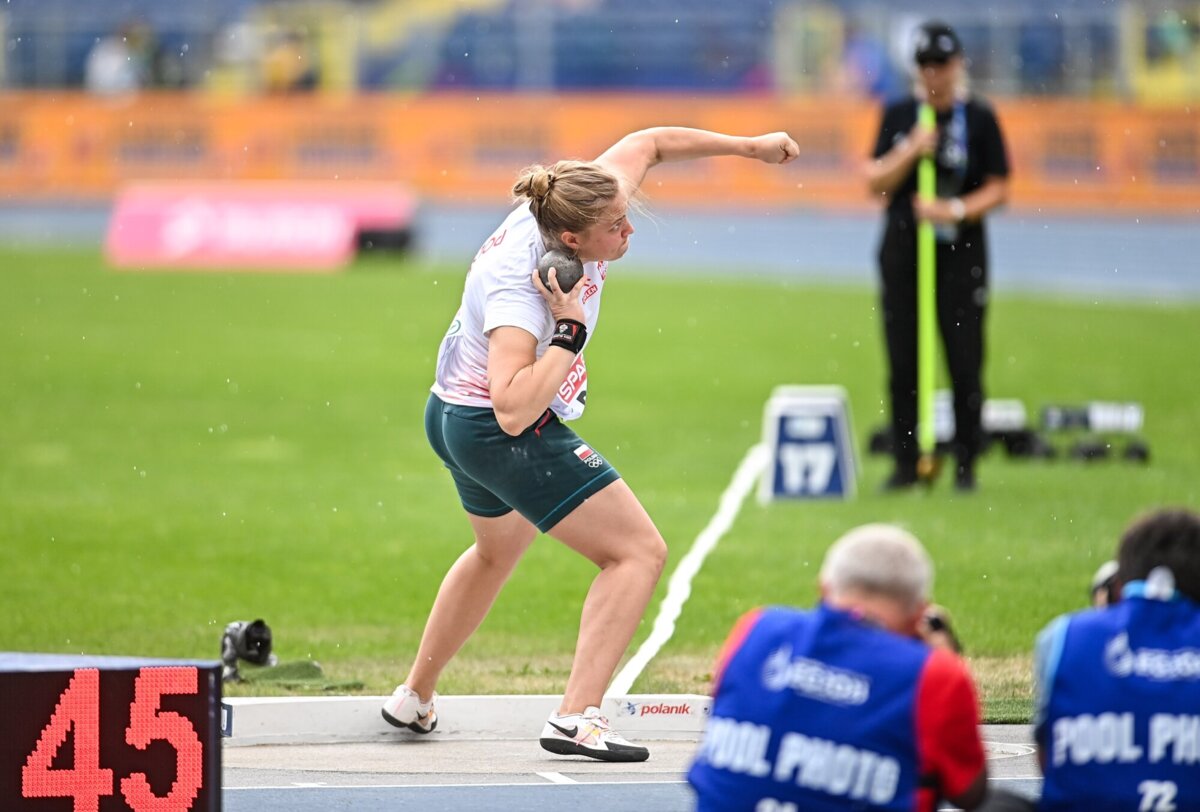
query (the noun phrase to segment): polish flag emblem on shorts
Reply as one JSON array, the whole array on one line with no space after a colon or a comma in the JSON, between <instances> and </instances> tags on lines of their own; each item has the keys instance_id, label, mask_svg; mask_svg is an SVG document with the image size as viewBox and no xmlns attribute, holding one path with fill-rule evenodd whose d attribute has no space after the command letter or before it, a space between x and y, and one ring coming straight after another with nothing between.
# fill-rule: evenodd
<instances>
[{"instance_id":1,"label":"polish flag emblem on shorts","mask_svg":"<svg viewBox=\"0 0 1200 812\"><path fill-rule=\"evenodd\" d=\"M575 455L583 462L590 467L595 468L600 467L603 463L602 457L587 445L581 445L574 450Z\"/></svg>"}]
</instances>

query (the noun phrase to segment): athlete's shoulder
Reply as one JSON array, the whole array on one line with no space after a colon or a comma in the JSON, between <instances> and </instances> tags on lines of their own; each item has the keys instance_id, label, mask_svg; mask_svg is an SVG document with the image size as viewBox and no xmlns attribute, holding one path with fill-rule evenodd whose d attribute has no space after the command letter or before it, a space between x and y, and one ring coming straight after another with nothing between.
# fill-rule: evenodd
<instances>
[{"instance_id":1,"label":"athlete's shoulder","mask_svg":"<svg viewBox=\"0 0 1200 812\"><path fill-rule=\"evenodd\" d=\"M525 202L520 202L515 207L510 210L505 219L504 225L516 225L525 222L535 225L535 220L529 203Z\"/></svg>"},{"instance_id":2,"label":"athlete's shoulder","mask_svg":"<svg viewBox=\"0 0 1200 812\"><path fill-rule=\"evenodd\" d=\"M534 219L526 206L521 206L512 211L481 245L473 259L472 270L497 273L503 276L514 272L524 276L532 271L543 248L542 241Z\"/></svg>"},{"instance_id":3,"label":"athlete's shoulder","mask_svg":"<svg viewBox=\"0 0 1200 812\"><path fill-rule=\"evenodd\" d=\"M542 242L536 220L527 204L521 204L511 211L497 230L496 234L502 234L510 249L514 247L526 248L541 247Z\"/></svg>"}]
</instances>

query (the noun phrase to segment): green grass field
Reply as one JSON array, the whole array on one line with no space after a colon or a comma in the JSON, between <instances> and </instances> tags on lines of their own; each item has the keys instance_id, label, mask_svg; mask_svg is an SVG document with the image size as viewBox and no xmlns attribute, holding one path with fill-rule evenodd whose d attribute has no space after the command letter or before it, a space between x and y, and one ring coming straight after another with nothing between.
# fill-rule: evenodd
<instances>
[{"instance_id":1,"label":"green grass field","mask_svg":"<svg viewBox=\"0 0 1200 812\"><path fill-rule=\"evenodd\" d=\"M266 618L282 660L319 660L330 683L386 694L405 673L440 577L470 538L447 473L426 446L420 421L438 344L461 293L461 270L376 258L335 276L111 272L95 252L0 250L0 613L0 650L214 657L228 620ZM1132 515L1160 504L1199 505L1200 445L1196 417L1200 391L1190 354L1200 343L1200 306L1049 301L1000 293L989 315L988 394L1023 399L1035 413L1044 403L1136 399L1145 403L1152 464L1011 461L995 451L981 462L979 494L959 498L944 480L932 493L879 496L886 462L866 456L856 501L757 505L751 498L696 580L675 637L634 686L637 691L705 691L715 650L737 614L760 603L811 603L823 550L843 531L866 520L900 522L922 538L937 562L936 598L953 611L993 720L1023 719L1028 712L1028 654L1035 632L1054 615L1083 605L1088 580ZM882 345L873 291L765 279L650 277L633 260L615 266L589 365L592 400L577 430L616 464L649 509L673 549L668 573L709 520L745 451L759 439L763 403L777 384L841 384L848 390L859 440L884 421ZM559 692L565 679L591 566L544 537L535 544L483 627L443 677L443 693ZM234 686L232 693L284 688ZM654 604L637 642L649 631Z\"/></svg>"}]
</instances>

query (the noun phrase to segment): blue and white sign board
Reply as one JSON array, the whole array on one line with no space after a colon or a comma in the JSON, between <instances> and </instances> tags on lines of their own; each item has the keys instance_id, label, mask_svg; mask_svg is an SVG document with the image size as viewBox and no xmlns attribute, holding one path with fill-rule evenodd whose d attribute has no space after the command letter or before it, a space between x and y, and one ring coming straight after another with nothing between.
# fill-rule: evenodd
<instances>
[{"instance_id":1,"label":"blue and white sign board","mask_svg":"<svg viewBox=\"0 0 1200 812\"><path fill-rule=\"evenodd\" d=\"M761 478L758 497L760 504L779 499L850 498L856 494L856 460L847 394L841 386L782 386L775 389L766 404L764 416L764 442L769 452L769 460Z\"/></svg>"}]
</instances>

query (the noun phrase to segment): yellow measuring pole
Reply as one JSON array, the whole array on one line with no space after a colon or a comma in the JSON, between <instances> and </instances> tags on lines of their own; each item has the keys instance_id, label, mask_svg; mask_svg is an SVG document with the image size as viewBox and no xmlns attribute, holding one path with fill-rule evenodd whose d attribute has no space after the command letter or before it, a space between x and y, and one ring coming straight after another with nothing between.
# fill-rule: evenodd
<instances>
[{"instance_id":1,"label":"yellow measuring pole","mask_svg":"<svg viewBox=\"0 0 1200 812\"><path fill-rule=\"evenodd\" d=\"M918 447L920 454L918 462L918 476L928 482L937 476L938 466L934 420L934 390L936 374L936 243L933 223L921 218L917 227L917 353ZM918 163L918 195L922 200L931 201L936 197L936 175L933 157L923 156ZM919 122L923 127L936 128L936 118L933 106L923 102L918 109Z\"/></svg>"}]
</instances>

